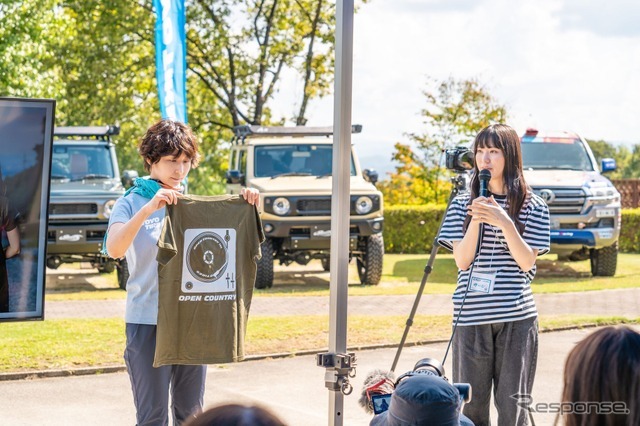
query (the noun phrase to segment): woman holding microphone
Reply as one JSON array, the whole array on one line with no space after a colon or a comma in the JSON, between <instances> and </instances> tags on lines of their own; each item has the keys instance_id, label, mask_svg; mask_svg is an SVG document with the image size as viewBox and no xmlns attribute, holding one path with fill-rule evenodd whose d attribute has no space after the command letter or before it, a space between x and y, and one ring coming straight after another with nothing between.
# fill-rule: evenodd
<instances>
[{"instance_id":1,"label":"woman holding microphone","mask_svg":"<svg viewBox=\"0 0 640 426\"><path fill-rule=\"evenodd\" d=\"M549 212L545 202L533 193L526 183L523 174L520 139L514 129L506 125L497 124L486 127L476 136L473 146L475 162L469 193L464 193L453 198L437 241L453 252L458 270L457 287L453 296L455 329L453 340L453 381L471 383L473 394L471 402L465 405L464 412L477 426L490 425L490 399L493 392L498 415L498 425L527 425L527 412L517 405L516 393L530 395L535 374L538 348L538 331L537 312L530 286L536 272L536 257L549 251ZM487 195L480 193L480 173L489 175Z\"/></svg>"}]
</instances>

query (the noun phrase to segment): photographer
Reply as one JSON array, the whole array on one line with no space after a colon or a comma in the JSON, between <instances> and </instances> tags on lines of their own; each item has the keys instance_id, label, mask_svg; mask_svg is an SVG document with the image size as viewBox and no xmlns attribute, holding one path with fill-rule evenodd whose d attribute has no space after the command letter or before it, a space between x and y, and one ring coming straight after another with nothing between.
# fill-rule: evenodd
<instances>
[{"instance_id":1,"label":"photographer","mask_svg":"<svg viewBox=\"0 0 640 426\"><path fill-rule=\"evenodd\" d=\"M458 271L457 287L453 295L454 313L457 323L453 340L453 381L470 383L474 394L472 401L464 406L464 412L475 425L490 425L490 400L493 389L499 425L527 425L527 412L518 407L511 395L531 393L535 373L538 345L537 312L530 286L536 271L536 257L549 251L549 209L541 198L532 193L523 177L520 139L514 129L506 125L497 124L486 127L476 137L473 145L474 167L469 193L462 194L453 199L447 212L438 240L439 244L453 251ZM488 196L480 196L480 170L489 170Z\"/></svg>"},{"instance_id":2,"label":"photographer","mask_svg":"<svg viewBox=\"0 0 640 426\"><path fill-rule=\"evenodd\" d=\"M460 413L460 407L463 399L457 389L443 378L435 375L415 374L400 380L391 397L388 410L375 416L370 422L370 426L398 426L421 425L456 426L474 426L468 419Z\"/></svg>"}]
</instances>

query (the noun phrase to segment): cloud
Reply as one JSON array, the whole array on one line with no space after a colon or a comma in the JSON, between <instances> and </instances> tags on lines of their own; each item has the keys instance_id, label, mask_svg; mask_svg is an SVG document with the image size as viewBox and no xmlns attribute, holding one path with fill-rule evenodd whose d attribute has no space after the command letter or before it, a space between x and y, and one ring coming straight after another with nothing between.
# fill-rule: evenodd
<instances>
[{"instance_id":1,"label":"cloud","mask_svg":"<svg viewBox=\"0 0 640 426\"><path fill-rule=\"evenodd\" d=\"M501 103L506 104L510 114L509 122L520 131L535 125L542 130L573 130L589 138L640 144L640 106L636 100L640 89L640 44L636 37L614 36L594 24L598 17L598 7L585 4L592 3L605 7L605 2L589 2L545 0L487 0L475 2L456 1L447 6L444 1L402 0L374 0L361 7L354 24L353 121L364 125L363 133L353 140L361 155L377 155L388 161L396 141L408 142L405 133L424 131L420 112L426 105L422 93L427 84L427 76L442 80L451 76L457 79L477 77ZM333 99L328 97L310 104L309 125L325 125L333 120ZM634 34L640 31L639 18L632 23L620 16L621 0L613 1L616 20L612 12L602 11L602 19L620 26L618 34ZM628 6L629 15L634 15L639 6ZM287 105L287 116L292 108Z\"/></svg>"},{"instance_id":2,"label":"cloud","mask_svg":"<svg viewBox=\"0 0 640 426\"><path fill-rule=\"evenodd\" d=\"M565 30L572 29L582 30L606 37L640 37L640 3L636 0L613 0L599 1L565 0L562 7L556 12L561 22L560 28Z\"/></svg>"}]
</instances>

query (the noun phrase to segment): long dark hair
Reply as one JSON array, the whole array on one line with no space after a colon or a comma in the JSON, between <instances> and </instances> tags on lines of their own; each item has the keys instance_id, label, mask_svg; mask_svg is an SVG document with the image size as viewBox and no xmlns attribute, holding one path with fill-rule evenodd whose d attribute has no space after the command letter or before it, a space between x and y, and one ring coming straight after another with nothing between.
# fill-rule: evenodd
<instances>
[{"instance_id":1,"label":"long dark hair","mask_svg":"<svg viewBox=\"0 0 640 426\"><path fill-rule=\"evenodd\" d=\"M504 124L495 124L486 127L478 133L473 143L474 165L470 186L470 203L479 195L479 169L475 158L478 148L497 148L501 150L505 159L503 178L507 192L507 198L506 202L508 214L515 224L521 235L524 231L524 226L519 220L518 216L527 198L528 187L523 176L522 156L519 136L513 128ZM472 217L468 215L465 220L463 227L465 233Z\"/></svg>"},{"instance_id":2,"label":"long dark hair","mask_svg":"<svg viewBox=\"0 0 640 426\"><path fill-rule=\"evenodd\" d=\"M562 398L563 403L590 402L625 403L628 414L613 413L601 414L592 412L579 414L574 411L564 416L564 424L568 426L625 426L640 425L640 333L626 326L604 328L590 334L577 344L569 354L566 361L564 373L564 384Z\"/></svg>"}]
</instances>

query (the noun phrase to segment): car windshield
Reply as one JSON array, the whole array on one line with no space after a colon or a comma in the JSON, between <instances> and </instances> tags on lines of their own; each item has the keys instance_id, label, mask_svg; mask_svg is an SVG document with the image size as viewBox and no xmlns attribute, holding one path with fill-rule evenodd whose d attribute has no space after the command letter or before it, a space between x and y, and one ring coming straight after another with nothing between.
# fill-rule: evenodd
<instances>
[{"instance_id":1,"label":"car windshield","mask_svg":"<svg viewBox=\"0 0 640 426\"><path fill-rule=\"evenodd\" d=\"M255 177L269 177L276 178L282 176L311 176L322 177L331 175L332 165L332 145L319 145L303 144L297 145L294 144L290 145L274 145L256 146L255 153L254 173ZM350 175L355 176L355 167L353 159L351 157Z\"/></svg>"},{"instance_id":2,"label":"car windshield","mask_svg":"<svg viewBox=\"0 0 640 426\"><path fill-rule=\"evenodd\" d=\"M108 179L114 178L114 171L109 152L109 146L99 144L91 145L56 145L54 142L52 158L51 178L60 180Z\"/></svg>"},{"instance_id":3,"label":"car windshield","mask_svg":"<svg viewBox=\"0 0 640 426\"><path fill-rule=\"evenodd\" d=\"M544 142L525 142L521 143L522 151L523 168L536 170L553 169L562 169L571 170L590 171L594 170L588 154L583 144L578 140L562 143Z\"/></svg>"}]
</instances>

